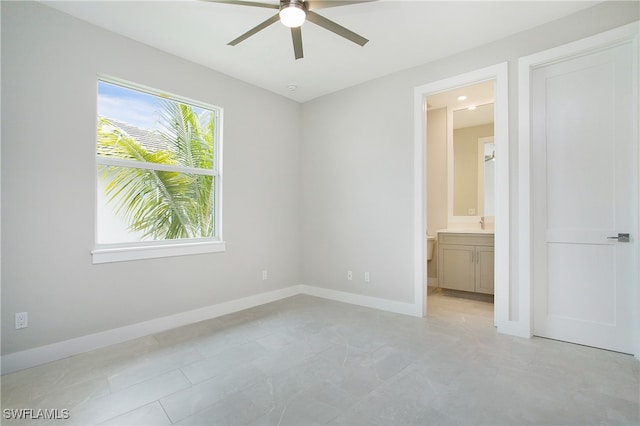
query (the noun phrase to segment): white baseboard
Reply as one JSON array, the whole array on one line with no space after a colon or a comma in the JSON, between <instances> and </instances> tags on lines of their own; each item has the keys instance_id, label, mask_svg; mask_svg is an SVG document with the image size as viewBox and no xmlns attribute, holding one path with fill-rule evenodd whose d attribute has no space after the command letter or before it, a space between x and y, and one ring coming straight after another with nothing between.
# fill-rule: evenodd
<instances>
[{"instance_id":1,"label":"white baseboard","mask_svg":"<svg viewBox=\"0 0 640 426\"><path fill-rule=\"evenodd\" d=\"M502 334L510 335L518 337L531 338L532 336L530 328L526 326L523 321L510 321L498 321L497 326L497 331Z\"/></svg>"},{"instance_id":2,"label":"white baseboard","mask_svg":"<svg viewBox=\"0 0 640 426\"><path fill-rule=\"evenodd\" d=\"M2 374L6 374L93 350L175 328L228 314L286 298L300 293L300 286L296 285L281 289L250 296L185 312L113 329L39 347L9 354L2 356L1 361Z\"/></svg>"},{"instance_id":3,"label":"white baseboard","mask_svg":"<svg viewBox=\"0 0 640 426\"><path fill-rule=\"evenodd\" d=\"M47 363L93 350L135 339L182 326L199 322L279 300L299 294L304 294L356 305L413 316L421 317L422 313L420 308L417 304L401 302L306 285L295 285L281 289L254 295L193 310L109 330L1 356L1 373L5 374Z\"/></svg>"},{"instance_id":4,"label":"white baseboard","mask_svg":"<svg viewBox=\"0 0 640 426\"><path fill-rule=\"evenodd\" d=\"M397 313L413 316L422 317L422 312L421 307L414 303L408 303L362 295L335 290L307 285L301 285L301 293L318 297L371 308Z\"/></svg>"}]
</instances>

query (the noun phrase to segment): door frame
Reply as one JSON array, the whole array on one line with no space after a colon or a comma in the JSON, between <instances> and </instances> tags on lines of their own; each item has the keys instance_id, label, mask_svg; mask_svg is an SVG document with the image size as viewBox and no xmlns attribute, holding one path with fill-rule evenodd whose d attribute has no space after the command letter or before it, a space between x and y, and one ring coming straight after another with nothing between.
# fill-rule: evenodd
<instances>
[{"instance_id":1,"label":"door frame","mask_svg":"<svg viewBox=\"0 0 640 426\"><path fill-rule=\"evenodd\" d=\"M508 62L498 64L420 86L414 89L414 224L414 272L415 304L419 313L425 317L427 313L427 302L426 216L427 208L426 201L427 129L426 98L431 95L490 80L495 80L494 97L494 133L496 148L496 159L495 252L495 258L501 260L495 264L494 323L500 332L502 327L509 319L510 230L509 217L509 163L508 98Z\"/></svg>"},{"instance_id":2,"label":"door frame","mask_svg":"<svg viewBox=\"0 0 640 426\"><path fill-rule=\"evenodd\" d=\"M634 54L633 62L634 88L635 97L633 107L636 120L634 125L635 145L635 177L638 189L636 207L640 198L640 177L638 171L640 164L640 132L638 124L638 101L640 97L640 91L637 78L639 67L638 60L640 56L638 38L638 21L597 35L521 58L518 62L519 74L519 157L518 161L519 179L519 198L518 202L519 220L519 253L518 257L520 294L517 301L517 310L519 314L519 334L531 337L533 332L533 318L532 257L533 251L532 224L532 186L531 93L532 72L535 68L622 44L631 43ZM638 314L640 306L640 267L636 266L636 279L634 302L634 310ZM636 315L634 352L635 358L640 359L640 316ZM632 243L637 259L639 235L636 235ZM634 217L638 218L636 229L640 231L640 214L637 210Z\"/></svg>"}]
</instances>

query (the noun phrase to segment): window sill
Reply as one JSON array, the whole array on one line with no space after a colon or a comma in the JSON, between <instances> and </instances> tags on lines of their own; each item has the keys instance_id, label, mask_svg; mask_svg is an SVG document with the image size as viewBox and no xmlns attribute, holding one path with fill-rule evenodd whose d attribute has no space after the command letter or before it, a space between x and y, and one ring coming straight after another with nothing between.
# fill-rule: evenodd
<instances>
[{"instance_id":1,"label":"window sill","mask_svg":"<svg viewBox=\"0 0 640 426\"><path fill-rule=\"evenodd\" d=\"M92 251L92 263L95 264L158 258L209 253L226 251L226 243L223 241L207 241L205 242L191 242L137 246L125 246L104 248L104 247L97 248Z\"/></svg>"}]
</instances>

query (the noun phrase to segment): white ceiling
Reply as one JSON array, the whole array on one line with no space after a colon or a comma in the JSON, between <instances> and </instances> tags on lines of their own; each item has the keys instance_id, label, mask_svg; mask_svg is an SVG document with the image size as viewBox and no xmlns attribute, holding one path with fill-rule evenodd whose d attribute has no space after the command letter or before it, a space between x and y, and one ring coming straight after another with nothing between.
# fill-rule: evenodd
<instances>
[{"instance_id":1,"label":"white ceiling","mask_svg":"<svg viewBox=\"0 0 640 426\"><path fill-rule=\"evenodd\" d=\"M302 102L397 71L426 63L494 41L570 14L598 3L577 1L468 1L380 0L375 2L322 9L315 11L369 39L369 43L361 47L309 22L302 26L304 59L294 60L290 30L278 22L235 46L227 46L228 42L275 14L275 10L194 0L171 1L48 1L44 4L109 30L295 100ZM287 87L292 83L298 87L294 92ZM265 2L277 4L278 0L261 0Z\"/></svg>"}]
</instances>

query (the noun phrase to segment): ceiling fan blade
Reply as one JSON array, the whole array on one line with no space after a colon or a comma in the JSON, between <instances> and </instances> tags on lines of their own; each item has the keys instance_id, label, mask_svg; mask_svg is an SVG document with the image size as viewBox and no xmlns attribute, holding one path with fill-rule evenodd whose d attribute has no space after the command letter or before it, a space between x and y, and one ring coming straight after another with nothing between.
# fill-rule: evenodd
<instances>
[{"instance_id":1,"label":"ceiling fan blade","mask_svg":"<svg viewBox=\"0 0 640 426\"><path fill-rule=\"evenodd\" d=\"M292 39L293 43L295 59L303 58L303 50L301 32L301 27L291 28Z\"/></svg>"},{"instance_id":2,"label":"ceiling fan blade","mask_svg":"<svg viewBox=\"0 0 640 426\"><path fill-rule=\"evenodd\" d=\"M311 22L322 27L355 43L363 47L369 40L359 35L336 23L312 11L308 11L306 15L306 19Z\"/></svg>"},{"instance_id":3,"label":"ceiling fan blade","mask_svg":"<svg viewBox=\"0 0 640 426\"><path fill-rule=\"evenodd\" d=\"M238 37L227 44L233 46L234 46L253 35L258 32L264 29L279 20L279 15L277 14L270 18Z\"/></svg>"},{"instance_id":4,"label":"ceiling fan blade","mask_svg":"<svg viewBox=\"0 0 640 426\"><path fill-rule=\"evenodd\" d=\"M356 4L372 2L378 0L307 0L307 9L310 11L326 8Z\"/></svg>"},{"instance_id":5,"label":"ceiling fan blade","mask_svg":"<svg viewBox=\"0 0 640 426\"><path fill-rule=\"evenodd\" d=\"M250 1L232 0L201 0L204 1L218 3L231 4L236 5L249 6L266 8L275 9L279 9L279 4L262 3Z\"/></svg>"}]
</instances>

